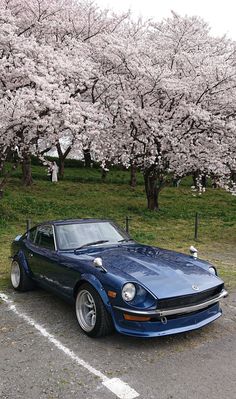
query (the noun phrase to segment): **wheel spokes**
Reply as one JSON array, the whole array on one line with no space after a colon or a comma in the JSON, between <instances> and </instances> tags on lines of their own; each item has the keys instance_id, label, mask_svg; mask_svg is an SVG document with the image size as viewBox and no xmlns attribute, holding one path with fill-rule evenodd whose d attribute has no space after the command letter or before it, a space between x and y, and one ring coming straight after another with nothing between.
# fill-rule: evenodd
<instances>
[{"instance_id":1,"label":"wheel spokes","mask_svg":"<svg viewBox=\"0 0 236 399\"><path fill-rule=\"evenodd\" d=\"M77 301L76 304L76 310L79 323L82 328L83 329L88 332L91 331L94 327L96 323L96 307L95 302L91 293L86 290L82 290L78 295Z\"/></svg>"},{"instance_id":2,"label":"wheel spokes","mask_svg":"<svg viewBox=\"0 0 236 399\"><path fill-rule=\"evenodd\" d=\"M90 309L91 309L95 306L92 304L84 303L84 306Z\"/></svg>"},{"instance_id":3,"label":"wheel spokes","mask_svg":"<svg viewBox=\"0 0 236 399\"><path fill-rule=\"evenodd\" d=\"M94 306L94 302L93 299L89 293L87 293L86 298L87 296L87 301L89 304L93 304Z\"/></svg>"},{"instance_id":4,"label":"wheel spokes","mask_svg":"<svg viewBox=\"0 0 236 399\"><path fill-rule=\"evenodd\" d=\"M92 318L91 319L91 323L94 327L96 320L96 314L93 314Z\"/></svg>"}]
</instances>

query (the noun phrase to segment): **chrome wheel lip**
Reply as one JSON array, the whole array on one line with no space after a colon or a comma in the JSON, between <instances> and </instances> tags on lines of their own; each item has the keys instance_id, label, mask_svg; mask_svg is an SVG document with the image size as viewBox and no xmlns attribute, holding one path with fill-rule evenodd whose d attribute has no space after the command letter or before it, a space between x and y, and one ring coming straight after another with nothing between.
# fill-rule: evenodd
<instances>
[{"instance_id":1,"label":"chrome wheel lip","mask_svg":"<svg viewBox=\"0 0 236 399\"><path fill-rule=\"evenodd\" d=\"M91 332L94 328L96 324L97 316L97 312L96 305L94 299L92 295L88 290L84 289L80 291L79 292L76 299L76 314L78 322L81 328L86 332Z\"/></svg>"},{"instance_id":2,"label":"chrome wheel lip","mask_svg":"<svg viewBox=\"0 0 236 399\"><path fill-rule=\"evenodd\" d=\"M18 263L19 262L14 261L12 262L11 271L11 281L12 285L14 288L18 288L20 284L20 277L21 279L20 272L20 267Z\"/></svg>"}]
</instances>

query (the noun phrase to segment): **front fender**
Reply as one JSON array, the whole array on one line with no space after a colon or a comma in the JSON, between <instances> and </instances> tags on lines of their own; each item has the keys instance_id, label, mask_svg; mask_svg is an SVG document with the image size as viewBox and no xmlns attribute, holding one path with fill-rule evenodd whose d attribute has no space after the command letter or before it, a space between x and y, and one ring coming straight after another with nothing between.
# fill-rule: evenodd
<instances>
[{"instance_id":1,"label":"front fender","mask_svg":"<svg viewBox=\"0 0 236 399\"><path fill-rule=\"evenodd\" d=\"M102 284L98 278L92 274L86 273L82 274L81 275L80 280L76 286L75 288L79 286L82 282L87 282L93 286L96 290L100 296L106 308L111 315L113 313L112 308L107 294Z\"/></svg>"},{"instance_id":2,"label":"front fender","mask_svg":"<svg viewBox=\"0 0 236 399\"><path fill-rule=\"evenodd\" d=\"M26 274L30 276L31 275L31 271L28 264L26 257L23 251L21 249L13 256L12 257L13 260L17 260L24 269L26 273Z\"/></svg>"}]
</instances>

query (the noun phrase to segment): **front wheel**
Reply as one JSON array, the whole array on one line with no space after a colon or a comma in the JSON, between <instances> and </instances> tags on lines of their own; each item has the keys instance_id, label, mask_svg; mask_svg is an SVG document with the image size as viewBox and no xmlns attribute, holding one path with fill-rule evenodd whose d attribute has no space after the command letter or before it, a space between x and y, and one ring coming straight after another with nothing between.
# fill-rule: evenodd
<instances>
[{"instance_id":1,"label":"front wheel","mask_svg":"<svg viewBox=\"0 0 236 399\"><path fill-rule=\"evenodd\" d=\"M83 332L87 335L91 337L96 337L103 336L107 335L112 332L113 328L112 320L110 315L107 311L98 292L89 284L86 283L81 286L78 291L76 299L76 314L79 325Z\"/></svg>"},{"instance_id":2,"label":"front wheel","mask_svg":"<svg viewBox=\"0 0 236 399\"><path fill-rule=\"evenodd\" d=\"M13 260L11 267L11 272L10 276L12 285L15 290L20 291L26 291L30 290L34 288L34 284L32 280L29 278L24 269L21 265L17 260Z\"/></svg>"}]
</instances>

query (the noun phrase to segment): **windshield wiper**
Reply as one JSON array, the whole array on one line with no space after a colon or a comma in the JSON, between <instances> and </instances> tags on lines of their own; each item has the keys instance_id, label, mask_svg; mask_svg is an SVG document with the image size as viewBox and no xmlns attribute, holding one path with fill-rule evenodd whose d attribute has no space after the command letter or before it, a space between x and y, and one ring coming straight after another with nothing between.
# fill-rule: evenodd
<instances>
[{"instance_id":1,"label":"windshield wiper","mask_svg":"<svg viewBox=\"0 0 236 399\"><path fill-rule=\"evenodd\" d=\"M130 238L128 238L124 239L118 240L118 242L127 242L134 241L134 240Z\"/></svg>"},{"instance_id":2,"label":"windshield wiper","mask_svg":"<svg viewBox=\"0 0 236 399\"><path fill-rule=\"evenodd\" d=\"M99 244L105 243L110 241L108 240L97 240L99 241L95 241L84 244L83 245L79 247L74 250L75 253L79 250L85 247L94 245Z\"/></svg>"}]
</instances>

